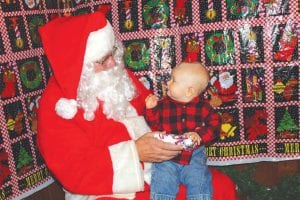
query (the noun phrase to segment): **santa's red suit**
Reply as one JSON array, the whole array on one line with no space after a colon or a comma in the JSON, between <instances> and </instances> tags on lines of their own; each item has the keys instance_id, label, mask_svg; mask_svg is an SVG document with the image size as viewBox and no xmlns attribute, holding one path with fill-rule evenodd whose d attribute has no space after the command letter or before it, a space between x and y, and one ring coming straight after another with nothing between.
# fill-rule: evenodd
<instances>
[{"instance_id":1,"label":"santa's red suit","mask_svg":"<svg viewBox=\"0 0 300 200\"><path fill-rule=\"evenodd\" d=\"M57 102L62 98L76 101L77 89L85 56L87 41L90 33L102 29L109 29L110 25L101 13L96 13L64 18L57 18L39 29L44 49L52 68L54 76L51 77L41 99L38 114L38 147L49 169L66 190L66 199L96 199L100 198L107 199L115 198L130 199L149 199L149 188L145 181L149 181L150 171L146 171L142 166L147 164L140 162L134 141L143 134L150 131L142 116L144 108L144 100L149 93L140 82L136 79L132 73L128 72L137 90L137 96L130 102L134 110L133 115L118 122L112 119L108 119L100 107L95 113L95 117L91 122L83 118L83 110L79 108L73 117L66 119L58 115L56 110ZM234 185L228 177L213 169L214 199L235 200ZM103 36L95 44L95 49L101 56L101 48L107 41L104 30ZM185 199L182 186L178 199Z\"/></svg>"}]
</instances>

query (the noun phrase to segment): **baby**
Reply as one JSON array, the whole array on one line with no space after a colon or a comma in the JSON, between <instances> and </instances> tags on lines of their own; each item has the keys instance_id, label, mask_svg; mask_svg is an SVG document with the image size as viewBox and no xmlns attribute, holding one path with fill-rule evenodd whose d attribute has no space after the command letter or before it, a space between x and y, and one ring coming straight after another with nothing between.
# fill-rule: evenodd
<instances>
[{"instance_id":1,"label":"baby","mask_svg":"<svg viewBox=\"0 0 300 200\"><path fill-rule=\"evenodd\" d=\"M205 67L200 63L186 63L184 62L179 64L172 70L171 77L167 84L167 96L160 101L155 95L149 95L146 99L146 120L153 131L164 131L168 134L183 135L192 139L198 145L192 150L183 150L180 155L169 161L152 164L151 193L151 199L175 199L180 184L184 184L187 189L187 199L209 200L212 198L211 175L206 164L206 158L204 146L210 144L216 137L219 133L220 129L221 121L219 114L212 108L208 102L202 100L200 96L205 90L209 82L209 74Z\"/></svg>"}]
</instances>

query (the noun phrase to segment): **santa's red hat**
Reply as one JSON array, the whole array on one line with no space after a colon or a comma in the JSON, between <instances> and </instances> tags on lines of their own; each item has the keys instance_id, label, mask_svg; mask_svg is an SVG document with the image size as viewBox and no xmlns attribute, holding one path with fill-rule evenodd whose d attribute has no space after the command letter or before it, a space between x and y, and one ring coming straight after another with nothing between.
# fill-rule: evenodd
<instances>
[{"instance_id":1,"label":"santa's red hat","mask_svg":"<svg viewBox=\"0 0 300 200\"><path fill-rule=\"evenodd\" d=\"M56 110L57 114L66 119L70 119L74 117L77 112L77 107L78 105L76 100L79 81L84 63L90 63L95 62L103 57L107 52L112 50L115 38L112 27L101 12L96 12L77 16L63 17L54 19L45 25L39 28L39 32L41 36L43 47L51 66L55 78L62 92L63 96L61 97L56 105Z\"/></svg>"}]
</instances>

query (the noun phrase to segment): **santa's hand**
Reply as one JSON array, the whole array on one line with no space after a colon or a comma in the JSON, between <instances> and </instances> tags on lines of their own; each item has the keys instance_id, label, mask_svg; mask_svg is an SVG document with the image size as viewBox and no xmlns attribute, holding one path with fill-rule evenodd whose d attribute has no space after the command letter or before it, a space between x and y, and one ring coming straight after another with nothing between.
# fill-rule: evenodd
<instances>
[{"instance_id":1,"label":"santa's hand","mask_svg":"<svg viewBox=\"0 0 300 200\"><path fill-rule=\"evenodd\" d=\"M145 100L146 106L147 109L151 109L157 106L158 100L159 100L158 97L152 94L151 94L147 96Z\"/></svg>"},{"instance_id":2,"label":"santa's hand","mask_svg":"<svg viewBox=\"0 0 300 200\"><path fill-rule=\"evenodd\" d=\"M179 145L167 143L154 138L154 134L156 134L159 132L151 132L147 133L141 137L135 142L140 161L147 162L160 162L164 161L169 160L180 154L183 149L183 147Z\"/></svg>"}]
</instances>

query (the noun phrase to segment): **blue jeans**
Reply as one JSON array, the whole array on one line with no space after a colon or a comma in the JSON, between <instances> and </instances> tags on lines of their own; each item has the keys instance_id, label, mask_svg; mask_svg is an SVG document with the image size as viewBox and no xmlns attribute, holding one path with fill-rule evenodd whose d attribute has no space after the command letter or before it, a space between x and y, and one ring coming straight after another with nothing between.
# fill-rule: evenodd
<instances>
[{"instance_id":1,"label":"blue jeans","mask_svg":"<svg viewBox=\"0 0 300 200\"><path fill-rule=\"evenodd\" d=\"M151 191L151 200L174 200L179 190L179 185L182 184L186 187L187 191L187 200L211 200L212 196L211 174L206 164L206 155L204 149L204 147L200 147L193 152L191 160L189 165L182 165L172 161L167 161L160 163L154 163L152 166L152 172L150 189Z\"/></svg>"}]
</instances>

